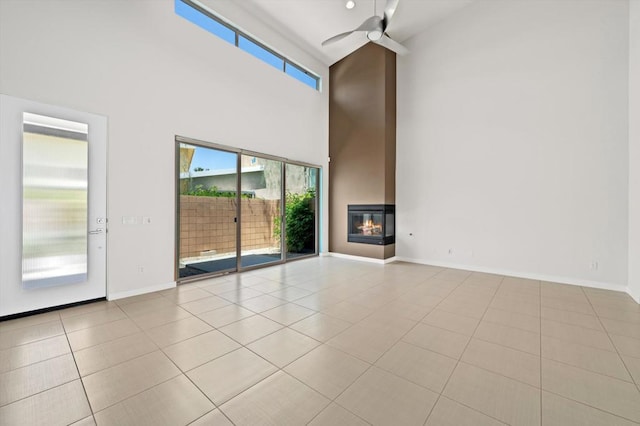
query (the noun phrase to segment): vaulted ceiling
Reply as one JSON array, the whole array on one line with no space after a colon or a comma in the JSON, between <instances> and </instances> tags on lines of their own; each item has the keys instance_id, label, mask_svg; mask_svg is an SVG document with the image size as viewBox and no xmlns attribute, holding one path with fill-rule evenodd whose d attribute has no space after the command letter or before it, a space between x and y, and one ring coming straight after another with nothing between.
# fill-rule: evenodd
<instances>
[{"instance_id":1,"label":"vaulted ceiling","mask_svg":"<svg viewBox=\"0 0 640 426\"><path fill-rule=\"evenodd\" d=\"M336 62L363 45L368 41L364 33L355 33L337 43L325 47L321 47L321 42L337 34L355 29L366 19L374 14L374 1L377 15L382 15L387 0L355 0L356 6L350 10L345 7L346 0L242 0L237 3L263 20L287 37L294 39L296 43L328 65ZM400 0L396 13L387 32L397 41L402 42L444 19L449 15L477 0Z\"/></svg>"}]
</instances>

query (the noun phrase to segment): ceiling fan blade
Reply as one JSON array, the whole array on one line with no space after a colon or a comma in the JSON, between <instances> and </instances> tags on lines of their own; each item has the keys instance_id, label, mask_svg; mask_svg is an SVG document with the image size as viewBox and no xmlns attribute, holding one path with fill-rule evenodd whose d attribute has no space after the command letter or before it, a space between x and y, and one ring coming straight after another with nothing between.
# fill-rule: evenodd
<instances>
[{"instance_id":1,"label":"ceiling fan blade","mask_svg":"<svg viewBox=\"0 0 640 426\"><path fill-rule=\"evenodd\" d=\"M399 43L390 38L388 35L385 34L378 40L374 42L398 54L399 55L403 56L409 53L409 50Z\"/></svg>"},{"instance_id":2,"label":"ceiling fan blade","mask_svg":"<svg viewBox=\"0 0 640 426\"><path fill-rule=\"evenodd\" d=\"M377 16L374 15L367 19L357 28L353 31L372 31L377 29L381 29L382 25L381 24L383 19L381 17Z\"/></svg>"},{"instance_id":3,"label":"ceiling fan blade","mask_svg":"<svg viewBox=\"0 0 640 426\"><path fill-rule=\"evenodd\" d=\"M372 16L364 21L361 25L354 30L339 34L328 39L322 42L321 45L325 46L329 44L334 43L346 37L355 32L364 31L372 31L378 29L382 33L382 28L381 21L382 23L382 18L378 16Z\"/></svg>"},{"instance_id":4,"label":"ceiling fan blade","mask_svg":"<svg viewBox=\"0 0 640 426\"><path fill-rule=\"evenodd\" d=\"M390 22L396 11L397 7L399 3L399 0L387 0L387 2L384 11L384 25L385 31L388 26L389 26Z\"/></svg>"},{"instance_id":5,"label":"ceiling fan blade","mask_svg":"<svg viewBox=\"0 0 640 426\"><path fill-rule=\"evenodd\" d=\"M339 34L328 39L322 42L321 45L324 46L334 43L352 34L355 30L354 31L350 31Z\"/></svg>"}]
</instances>

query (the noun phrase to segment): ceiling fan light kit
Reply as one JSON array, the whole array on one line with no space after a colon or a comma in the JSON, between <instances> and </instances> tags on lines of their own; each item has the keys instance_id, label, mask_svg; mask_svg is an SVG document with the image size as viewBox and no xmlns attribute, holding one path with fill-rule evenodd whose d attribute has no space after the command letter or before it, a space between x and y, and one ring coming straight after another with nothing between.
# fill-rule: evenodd
<instances>
[{"instance_id":1,"label":"ceiling fan light kit","mask_svg":"<svg viewBox=\"0 0 640 426\"><path fill-rule=\"evenodd\" d=\"M377 29L367 32L367 38L371 41L377 41L382 37L383 33L383 32Z\"/></svg>"},{"instance_id":2,"label":"ceiling fan light kit","mask_svg":"<svg viewBox=\"0 0 640 426\"><path fill-rule=\"evenodd\" d=\"M392 39L386 32L392 18L396 11L399 0L387 0L383 17L377 16L375 6L375 0L374 1L374 15L365 20L361 25L354 30L339 34L328 39L322 42L323 46L337 42L356 32L364 32L369 40L386 48L400 55L404 55L409 53L408 49ZM355 1L350 0L344 5L349 9L355 7Z\"/></svg>"}]
</instances>

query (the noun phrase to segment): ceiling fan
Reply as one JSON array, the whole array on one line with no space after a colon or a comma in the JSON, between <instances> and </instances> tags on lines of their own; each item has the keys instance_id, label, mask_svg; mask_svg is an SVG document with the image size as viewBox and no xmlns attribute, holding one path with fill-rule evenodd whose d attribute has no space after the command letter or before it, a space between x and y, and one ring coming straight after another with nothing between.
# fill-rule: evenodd
<instances>
[{"instance_id":1,"label":"ceiling fan","mask_svg":"<svg viewBox=\"0 0 640 426\"><path fill-rule=\"evenodd\" d=\"M360 26L353 30L336 35L322 42L323 46L337 42L345 38L355 32L365 32L368 39L373 42L378 44L400 55L404 55L409 53L408 49L403 46L389 37L386 31L397 8L399 0L387 0L384 12L384 17L376 16L376 0L374 0L374 15L364 21Z\"/></svg>"}]
</instances>

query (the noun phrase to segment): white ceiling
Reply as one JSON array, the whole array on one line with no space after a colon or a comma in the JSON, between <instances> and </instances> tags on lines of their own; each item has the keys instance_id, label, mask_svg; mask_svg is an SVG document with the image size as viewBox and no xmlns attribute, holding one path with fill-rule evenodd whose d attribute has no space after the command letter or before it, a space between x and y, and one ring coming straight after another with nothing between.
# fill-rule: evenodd
<instances>
[{"instance_id":1,"label":"white ceiling","mask_svg":"<svg viewBox=\"0 0 640 426\"><path fill-rule=\"evenodd\" d=\"M357 6L349 11L345 6L346 0L244 0L237 3L286 36L292 38L301 46L329 66L368 42L363 32L353 34L345 39L326 47L321 47L321 42L337 34L351 30L357 27L366 19L374 14L374 1L376 2L376 14L382 16L386 0L355 0ZM396 13L387 31L390 36L397 41L401 42L419 33L475 0L400 0Z\"/></svg>"}]
</instances>

